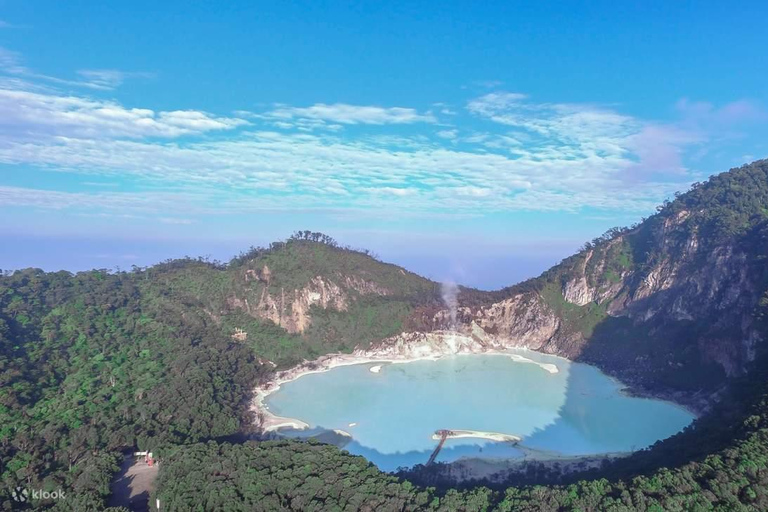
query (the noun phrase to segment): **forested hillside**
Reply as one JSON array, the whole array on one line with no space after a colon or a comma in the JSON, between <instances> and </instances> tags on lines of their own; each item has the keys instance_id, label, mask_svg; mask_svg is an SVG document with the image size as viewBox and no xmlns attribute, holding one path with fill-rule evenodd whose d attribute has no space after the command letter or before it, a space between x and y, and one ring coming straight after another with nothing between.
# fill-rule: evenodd
<instances>
[{"instance_id":1,"label":"forested hillside","mask_svg":"<svg viewBox=\"0 0 768 512\"><path fill-rule=\"evenodd\" d=\"M24 487L50 489L71 489L70 498L60 503L81 510L102 509L119 451L127 447L152 448L163 443L181 443L229 435L248 427L250 421L244 411L252 385L265 370L250 347L235 343L192 307L166 300L148 291L151 283L140 274L112 274L96 271L71 276L65 273L47 274L30 269L0 279L0 345L0 448L2 452L2 479L5 488Z\"/></svg>"},{"instance_id":2,"label":"forested hillside","mask_svg":"<svg viewBox=\"0 0 768 512\"><path fill-rule=\"evenodd\" d=\"M0 276L0 472L3 488L70 489L69 498L56 506L86 511L103 508L121 449L161 450L165 447L251 432L253 420L248 408L254 386L273 371L331 351L349 351L356 345L398 333L414 304L436 299L434 283L355 251L340 248L331 240L307 231L266 249L254 248L226 264L190 259L172 261L131 272L46 273L32 268ZM301 331L292 323L280 327L280 314L295 319L297 309L310 320ZM3 491L0 497L9 507L11 497ZM279 297L283 303L268 302L265 297Z\"/></svg>"},{"instance_id":3,"label":"forested hillside","mask_svg":"<svg viewBox=\"0 0 768 512\"><path fill-rule=\"evenodd\" d=\"M558 509L766 509L768 441L768 369L763 358L768 280L768 162L762 161L719 175L662 206L656 215L631 228L613 230L538 278L492 294L463 289L459 295L458 330L478 326L489 335L597 364L642 391L682 393L680 401L696 396L715 409L691 430L613 466L608 474L621 480L585 480L568 487L483 488L467 491L425 488L379 472L365 462L329 446L285 441L229 445L234 436L250 433L254 423L248 408L253 387L277 371L331 352L347 352L408 330L429 330L449 327L439 285L358 251L340 247L324 235L302 231L286 241L250 250L225 264L194 259L176 260L129 272L46 273L32 268L0 276L0 476L4 488L69 489L68 500L34 504L72 510L103 510L121 449L151 449L163 457L158 495L169 510L323 509L547 510ZM2 492L3 508L19 506ZM727 396L726 383L738 386Z\"/></svg>"}]
</instances>

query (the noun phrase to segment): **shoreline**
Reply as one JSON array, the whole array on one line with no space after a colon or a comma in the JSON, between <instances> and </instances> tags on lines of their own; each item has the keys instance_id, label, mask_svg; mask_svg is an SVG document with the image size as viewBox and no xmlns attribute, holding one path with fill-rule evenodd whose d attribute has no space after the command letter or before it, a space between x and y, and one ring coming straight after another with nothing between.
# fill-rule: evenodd
<instances>
[{"instance_id":1,"label":"shoreline","mask_svg":"<svg viewBox=\"0 0 768 512\"><path fill-rule=\"evenodd\" d=\"M378 374L382 369L382 364L405 364L420 361L436 361L443 358L464 355L486 355L505 356L518 363L534 364L550 374L560 373L558 366L551 363L540 363L509 351L512 350L529 350L523 347L489 346L479 343L472 337L450 331L440 331L432 333L417 333L422 345L406 351L403 346L384 345L377 348L366 350L358 350L350 354L335 353L326 355L312 361L307 361L291 368L276 373L271 380L255 388L250 409L256 414L258 426L264 434L288 427L300 430L308 429L310 425L299 419L279 416L271 412L264 400L271 394L279 390L282 385L307 375L327 372L338 367L376 363L380 363L368 370L372 373Z\"/></svg>"},{"instance_id":2,"label":"shoreline","mask_svg":"<svg viewBox=\"0 0 768 512\"><path fill-rule=\"evenodd\" d=\"M475 337L452 331L436 331L428 333L407 333L385 340L376 346L365 350L358 349L349 354L332 353L275 373L270 380L255 388L250 408L257 416L257 425L264 434L284 428L306 429L310 426L301 419L280 416L270 411L264 400L270 395L279 390L282 385L307 375L326 372L339 367L375 363L369 370L372 374L381 374L384 364L404 364L420 361L436 361L446 357L465 355L482 355L505 356L518 363L535 364L552 375L561 372L557 364L537 362L515 352L531 352L562 360L566 364L590 364L585 362L572 361L560 355L541 352L526 347L510 346L498 341L479 340ZM703 414L702 409L676 396L665 393L653 393L636 387L601 369L606 376L617 383L620 393L631 397L662 400L687 412L697 418Z\"/></svg>"},{"instance_id":3,"label":"shoreline","mask_svg":"<svg viewBox=\"0 0 768 512\"><path fill-rule=\"evenodd\" d=\"M265 402L267 397L280 389L282 385L307 375L326 372L339 367L357 365L374 364L368 369L373 379L385 370L384 364L404 364L421 361L437 361L444 358L465 355L482 355L505 356L518 363L535 364L551 375L560 373L560 364L536 361L521 355L529 351L563 361L562 365L585 364L589 362L572 361L560 355L537 351L527 347L507 345L506 340L484 339L451 331L437 331L428 333L405 333L386 340L366 350L358 349L348 354L332 353L275 373L270 380L255 388L251 408L257 416L257 425L263 434L273 433L285 428L304 430L312 427L300 419L279 416L271 412ZM521 457L497 458L466 457L446 464L450 467L449 472L461 479L476 478L482 473L492 478L499 474L524 468L527 463L535 462L547 465L560 465L568 472L576 470L585 464L590 467L605 460L628 456L632 452L574 455L567 455L528 448L522 444L523 438L509 434L463 430L453 430L454 435L447 438L473 437L496 442L511 442L524 453ZM701 411L672 396L637 389L631 382L623 382L616 376L595 366L609 378L617 383L618 392L628 396L665 401L689 413L696 419L701 415ZM335 430L336 435L353 438L346 430Z\"/></svg>"}]
</instances>

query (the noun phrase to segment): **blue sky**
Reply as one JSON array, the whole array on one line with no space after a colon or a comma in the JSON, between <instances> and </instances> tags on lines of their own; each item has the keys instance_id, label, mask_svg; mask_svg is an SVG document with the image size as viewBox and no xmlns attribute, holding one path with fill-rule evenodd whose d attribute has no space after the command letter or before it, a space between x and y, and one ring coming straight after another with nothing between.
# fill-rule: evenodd
<instances>
[{"instance_id":1,"label":"blue sky","mask_svg":"<svg viewBox=\"0 0 768 512\"><path fill-rule=\"evenodd\" d=\"M561 3L483 2L208 2L50 2L0 0L0 236L0 269L37 266L52 270L141 265L186 254L227 258L242 249L280 239L298 229L319 230L434 278L493 289L535 275L610 227L630 224L652 213L657 203L711 174L768 155L768 56L764 38L765 2L647 2L629 7L620 2Z\"/></svg>"}]
</instances>

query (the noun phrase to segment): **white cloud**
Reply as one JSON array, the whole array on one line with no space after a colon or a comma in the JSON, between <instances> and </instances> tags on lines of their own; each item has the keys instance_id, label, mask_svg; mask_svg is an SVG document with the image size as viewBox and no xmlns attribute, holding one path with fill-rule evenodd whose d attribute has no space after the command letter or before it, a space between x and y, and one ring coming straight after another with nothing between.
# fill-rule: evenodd
<instances>
[{"instance_id":1,"label":"white cloud","mask_svg":"<svg viewBox=\"0 0 768 512\"><path fill-rule=\"evenodd\" d=\"M510 108L512 106L521 104L528 96L520 93L498 92L494 92L472 100L468 103L467 107L470 112L488 117L491 117Z\"/></svg>"},{"instance_id":2,"label":"white cloud","mask_svg":"<svg viewBox=\"0 0 768 512\"><path fill-rule=\"evenodd\" d=\"M684 147L704 141L703 136L669 126L648 125L639 132L629 137L626 142L628 148L637 157L638 162L630 167L628 171L631 178L636 178L651 174L663 172L681 173L685 171L682 155Z\"/></svg>"},{"instance_id":3,"label":"white cloud","mask_svg":"<svg viewBox=\"0 0 768 512\"><path fill-rule=\"evenodd\" d=\"M687 98L683 98L676 103L676 108L684 117L684 121L699 126L724 125L730 125L737 123L758 121L766 119L766 111L761 105L754 101L748 100L739 100L717 107L710 102L692 101Z\"/></svg>"},{"instance_id":4,"label":"white cloud","mask_svg":"<svg viewBox=\"0 0 768 512\"><path fill-rule=\"evenodd\" d=\"M169 195L157 193L78 193L53 190L35 189L22 187L0 186L0 206L18 206L58 210L70 209L75 210L126 212L149 212L154 211L158 200L168 199ZM180 199L184 196L178 196L174 199Z\"/></svg>"},{"instance_id":5,"label":"white cloud","mask_svg":"<svg viewBox=\"0 0 768 512\"><path fill-rule=\"evenodd\" d=\"M396 107L362 106L339 103L330 105L320 103L309 107L296 107L281 105L265 115L269 117L284 120L302 119L336 123L347 125L364 124L378 125L395 124L407 124L423 122L432 123L437 121L430 112L422 114L411 108Z\"/></svg>"},{"instance_id":6,"label":"white cloud","mask_svg":"<svg viewBox=\"0 0 768 512\"><path fill-rule=\"evenodd\" d=\"M0 71L16 75L27 73L28 69L22 65L21 56L16 52L14 52L3 47L0 47Z\"/></svg>"},{"instance_id":7,"label":"white cloud","mask_svg":"<svg viewBox=\"0 0 768 512\"><path fill-rule=\"evenodd\" d=\"M154 75L150 73L140 72L127 72L111 69L103 70L81 70L77 72L85 81L81 84L94 89L111 90L116 88L123 84L125 80L132 78L152 78Z\"/></svg>"},{"instance_id":8,"label":"white cloud","mask_svg":"<svg viewBox=\"0 0 768 512\"><path fill-rule=\"evenodd\" d=\"M158 220L162 223L166 224L181 225L189 225L195 222L191 219L182 218L168 217L160 217Z\"/></svg>"},{"instance_id":9,"label":"white cloud","mask_svg":"<svg viewBox=\"0 0 768 512\"><path fill-rule=\"evenodd\" d=\"M263 104L225 116L193 109L157 111L53 89L87 88L93 91L114 90L130 78L150 78L149 74L107 69L80 70L76 81L38 74L25 66L19 54L0 47L0 162L16 172L35 173L43 184L46 171L75 175L72 181L85 184L87 192L0 186L0 206L66 211L89 217L103 216L174 225L192 224L207 215L282 212L324 213L335 217L357 219L366 215L393 218L468 218L493 212L532 211L577 211L587 208L643 214L696 178L684 167L685 155L691 146L710 141L713 128L760 120L765 112L754 102L740 101L721 106L683 100L676 106L682 119L677 123L657 124L600 105L536 102L523 93L495 91L469 101L461 114L444 103L432 103L427 109L320 103L305 107ZM351 125L379 127L372 129L342 130ZM451 116L450 124L440 124L436 116ZM473 84L495 88L499 83ZM463 125L469 112L473 124Z\"/></svg>"},{"instance_id":10,"label":"white cloud","mask_svg":"<svg viewBox=\"0 0 768 512\"><path fill-rule=\"evenodd\" d=\"M395 207L398 215L445 213L452 214L522 210L577 210L584 207L609 208L621 207L624 211L646 211L674 190L680 188L680 183L646 183L624 188L618 176L632 161L554 153L545 158L536 153L513 158L499 154L449 150L439 146L397 151L378 146L326 136L256 132L228 140L180 144L123 140L61 139L48 143L23 142L0 148L0 163L29 164L67 172L131 178L133 183L144 183L156 190L186 188L193 192L177 215L190 212L229 213L269 210L322 209L357 210ZM92 201L90 195L86 201L76 198L71 205ZM119 195L98 195L116 199ZM157 205L168 205L170 201L160 201Z\"/></svg>"},{"instance_id":11,"label":"white cloud","mask_svg":"<svg viewBox=\"0 0 768 512\"><path fill-rule=\"evenodd\" d=\"M510 133L486 135L482 143L485 147L497 149L507 148L510 154L527 158L564 159L578 159L620 163L623 170L622 178L635 182L642 176L656 175L660 177L670 173L682 174L686 171L682 158L683 152L691 146L703 142L705 137L689 126L653 123L619 113L604 107L587 104L553 103L534 103L525 95L514 93L490 93L469 102L467 108L470 113L510 128Z\"/></svg>"},{"instance_id":12,"label":"white cloud","mask_svg":"<svg viewBox=\"0 0 768 512\"><path fill-rule=\"evenodd\" d=\"M588 207L646 214L660 201L693 180L682 164L680 151L701 139L683 128L653 124L593 105L537 104L518 93L493 93L469 102L468 111L493 125L485 132L468 132L458 147L425 134L405 136L398 131L357 136L311 131L313 126L335 123L395 123L423 115L412 109L381 109L377 107L331 108L310 110L282 106L282 116L237 111L237 117L222 117L195 110L162 111L126 107L116 102L46 92L0 88L0 163L91 177L89 183L128 181L134 191L102 190L87 193L0 186L0 205L69 210L85 215L133 215L167 224L194 223L197 215L236 214L259 212L323 212L350 217L386 212L390 217L469 216L522 210L575 211ZM227 134L216 138L181 138L212 132ZM676 174L648 173L643 166L672 171ZM458 137L458 130L450 127L440 138Z\"/></svg>"},{"instance_id":13,"label":"white cloud","mask_svg":"<svg viewBox=\"0 0 768 512\"><path fill-rule=\"evenodd\" d=\"M494 89L504 84L502 81L496 80L480 80L473 82L473 85L483 88L488 89Z\"/></svg>"},{"instance_id":14,"label":"white cloud","mask_svg":"<svg viewBox=\"0 0 768 512\"><path fill-rule=\"evenodd\" d=\"M126 108L114 102L71 96L63 96L18 90L0 89L0 133L4 137L0 142L7 143L16 138L37 140L41 138L64 137L108 138L121 137L139 138L144 137L175 137L212 131L229 130L248 123L238 118L217 117L198 111L184 111L156 112L148 109Z\"/></svg>"},{"instance_id":15,"label":"white cloud","mask_svg":"<svg viewBox=\"0 0 768 512\"><path fill-rule=\"evenodd\" d=\"M21 54L0 46L0 73L3 73L32 80L36 80L58 85L87 88L97 90L111 90L116 88L129 78L152 78L154 74L142 72L127 72L116 70L81 70L76 73L84 79L80 80L70 80L38 73L23 65ZM40 88L40 85L25 89Z\"/></svg>"},{"instance_id":16,"label":"white cloud","mask_svg":"<svg viewBox=\"0 0 768 512\"><path fill-rule=\"evenodd\" d=\"M625 116L609 110L590 105L583 105L560 103L534 103L527 101L527 95L515 93L490 93L469 102L467 108L473 114L487 118L501 124L521 129L533 135L548 138L562 139L563 142L600 141L604 138L612 138L626 136L637 131L641 124L638 120L629 116Z\"/></svg>"},{"instance_id":17,"label":"white cloud","mask_svg":"<svg viewBox=\"0 0 768 512\"><path fill-rule=\"evenodd\" d=\"M410 188L384 187L378 187L374 188L367 188L363 190L370 193L377 194L388 195L396 197L403 197L415 195L418 193L417 190Z\"/></svg>"},{"instance_id":18,"label":"white cloud","mask_svg":"<svg viewBox=\"0 0 768 512\"><path fill-rule=\"evenodd\" d=\"M458 136L458 130L454 129L449 129L451 130L442 130L437 132L436 135L441 138L449 140L455 140Z\"/></svg>"},{"instance_id":19,"label":"white cloud","mask_svg":"<svg viewBox=\"0 0 768 512\"><path fill-rule=\"evenodd\" d=\"M456 187L450 190L458 196L472 197L479 198L486 197L492 194L494 192L489 188L484 188L472 186L465 186L461 187Z\"/></svg>"}]
</instances>

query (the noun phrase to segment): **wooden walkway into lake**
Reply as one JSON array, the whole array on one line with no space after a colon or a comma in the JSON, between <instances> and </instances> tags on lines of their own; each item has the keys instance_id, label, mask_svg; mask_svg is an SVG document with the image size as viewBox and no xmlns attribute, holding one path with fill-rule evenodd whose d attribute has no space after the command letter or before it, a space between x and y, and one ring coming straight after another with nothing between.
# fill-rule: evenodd
<instances>
[{"instance_id":1,"label":"wooden walkway into lake","mask_svg":"<svg viewBox=\"0 0 768 512\"><path fill-rule=\"evenodd\" d=\"M443 446L446 440L450 433L450 430L440 430L435 433L440 436L440 440L436 448L431 455L426 465L428 466L432 464L436 458Z\"/></svg>"}]
</instances>

